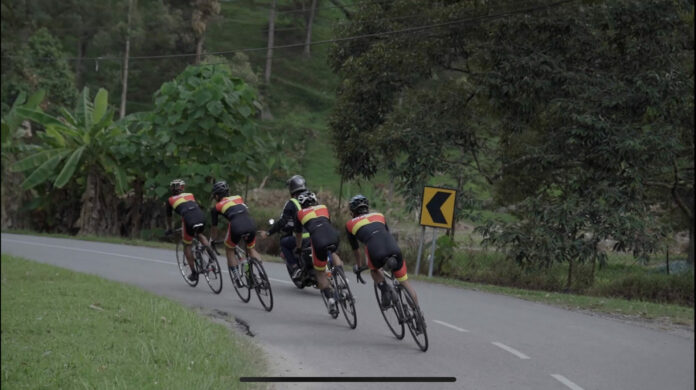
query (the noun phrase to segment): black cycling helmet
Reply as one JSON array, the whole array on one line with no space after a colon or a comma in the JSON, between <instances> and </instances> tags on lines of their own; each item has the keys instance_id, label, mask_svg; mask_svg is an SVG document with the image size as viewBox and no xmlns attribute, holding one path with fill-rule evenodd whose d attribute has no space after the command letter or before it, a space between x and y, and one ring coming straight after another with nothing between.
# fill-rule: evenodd
<instances>
[{"instance_id":1,"label":"black cycling helmet","mask_svg":"<svg viewBox=\"0 0 696 390\"><path fill-rule=\"evenodd\" d=\"M369 203L367 198L363 194L359 194L352 197L349 202L349 208L352 214L361 214L365 213L369 211Z\"/></svg>"},{"instance_id":2,"label":"black cycling helmet","mask_svg":"<svg viewBox=\"0 0 696 390\"><path fill-rule=\"evenodd\" d=\"M306 185L306 181L302 176L298 175L293 175L287 182L288 188L291 196L295 196L299 192L307 190Z\"/></svg>"},{"instance_id":3,"label":"black cycling helmet","mask_svg":"<svg viewBox=\"0 0 696 390\"><path fill-rule=\"evenodd\" d=\"M186 184L184 180L180 179L175 179L171 181L169 185L170 191L173 195L177 195L183 192Z\"/></svg>"},{"instance_id":4,"label":"black cycling helmet","mask_svg":"<svg viewBox=\"0 0 696 390\"><path fill-rule=\"evenodd\" d=\"M313 192L309 191L305 191L298 195L297 199L301 206L304 208L310 207L315 205L318 203L316 195Z\"/></svg>"},{"instance_id":5,"label":"black cycling helmet","mask_svg":"<svg viewBox=\"0 0 696 390\"><path fill-rule=\"evenodd\" d=\"M211 195L214 196L216 195L221 197L228 196L229 194L229 185L225 182L227 181L221 180L223 181L219 181L215 182L212 188Z\"/></svg>"}]
</instances>

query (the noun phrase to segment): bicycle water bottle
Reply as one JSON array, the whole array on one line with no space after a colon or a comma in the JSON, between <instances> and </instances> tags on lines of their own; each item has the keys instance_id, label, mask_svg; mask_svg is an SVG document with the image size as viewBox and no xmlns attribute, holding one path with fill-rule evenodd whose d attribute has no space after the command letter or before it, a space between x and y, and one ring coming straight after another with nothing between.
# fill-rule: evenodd
<instances>
[{"instance_id":1,"label":"bicycle water bottle","mask_svg":"<svg viewBox=\"0 0 696 390\"><path fill-rule=\"evenodd\" d=\"M249 270L249 265L247 260L245 259L239 263L239 270L240 274L242 274L247 275Z\"/></svg>"}]
</instances>

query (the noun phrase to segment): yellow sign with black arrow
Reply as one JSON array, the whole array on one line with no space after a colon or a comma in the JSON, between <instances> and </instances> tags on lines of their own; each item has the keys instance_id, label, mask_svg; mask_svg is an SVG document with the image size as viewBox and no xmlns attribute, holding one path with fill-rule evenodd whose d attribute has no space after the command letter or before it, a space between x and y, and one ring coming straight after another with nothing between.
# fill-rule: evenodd
<instances>
[{"instance_id":1,"label":"yellow sign with black arrow","mask_svg":"<svg viewBox=\"0 0 696 390\"><path fill-rule=\"evenodd\" d=\"M444 228L451 229L454 221L454 214L456 195L456 190L444 188L424 186L421 202L420 225L425 226Z\"/></svg>"}]
</instances>

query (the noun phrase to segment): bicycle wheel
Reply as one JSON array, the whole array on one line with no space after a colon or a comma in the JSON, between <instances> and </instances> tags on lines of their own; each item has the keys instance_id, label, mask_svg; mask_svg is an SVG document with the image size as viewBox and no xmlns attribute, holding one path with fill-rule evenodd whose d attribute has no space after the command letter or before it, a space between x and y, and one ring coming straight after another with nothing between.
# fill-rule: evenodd
<instances>
[{"instance_id":1,"label":"bicycle wheel","mask_svg":"<svg viewBox=\"0 0 696 390\"><path fill-rule=\"evenodd\" d=\"M414 340L419 347L423 352L427 351L429 345L425 320L417 304L408 291L404 287L399 287L399 298L403 306L405 321Z\"/></svg>"},{"instance_id":2,"label":"bicycle wheel","mask_svg":"<svg viewBox=\"0 0 696 390\"><path fill-rule=\"evenodd\" d=\"M201 271L205 277L206 281L210 288L215 294L221 293L223 280L221 270L217 258L212 250L204 247L204 248L201 252L201 259L206 268Z\"/></svg>"},{"instance_id":3,"label":"bicycle wheel","mask_svg":"<svg viewBox=\"0 0 696 390\"><path fill-rule=\"evenodd\" d=\"M189 286L194 287L198 284L198 279L192 281L188 279L188 275L192 272L190 267L187 261L183 250L184 246L181 240L177 240L176 247L176 254L177 264L180 270L180 272L185 281Z\"/></svg>"},{"instance_id":4,"label":"bicycle wheel","mask_svg":"<svg viewBox=\"0 0 696 390\"><path fill-rule=\"evenodd\" d=\"M273 295L269 279L261 262L255 258L251 258L249 262L251 276L252 286L255 290L256 294L266 311L271 311L273 307Z\"/></svg>"},{"instance_id":5,"label":"bicycle wheel","mask_svg":"<svg viewBox=\"0 0 696 390\"><path fill-rule=\"evenodd\" d=\"M241 300L246 303L249 302L251 295L251 289L248 278L244 270L240 269L239 268L241 287L236 284L233 277L232 268L228 267L228 270L232 285L235 291Z\"/></svg>"},{"instance_id":6,"label":"bicycle wheel","mask_svg":"<svg viewBox=\"0 0 696 390\"><path fill-rule=\"evenodd\" d=\"M329 304L327 299L322 291L320 291L320 296L321 296L326 308L329 309ZM335 287L333 280L333 277L331 273L328 273L328 278L329 286L334 287ZM340 309L335 312L336 313L330 314L333 319L335 319L338 317Z\"/></svg>"},{"instance_id":7,"label":"bicycle wheel","mask_svg":"<svg viewBox=\"0 0 696 390\"><path fill-rule=\"evenodd\" d=\"M382 315L389 328L396 338L400 340L404 338L405 334L405 328L403 322L400 321L399 311L397 309L397 303L394 299L392 303L389 307L383 308L381 304L382 293L376 282L373 284L377 303Z\"/></svg>"},{"instance_id":8,"label":"bicycle wheel","mask_svg":"<svg viewBox=\"0 0 696 390\"><path fill-rule=\"evenodd\" d=\"M350 289L343 270L336 268L334 278L334 286L339 303L343 310L342 310L348 324L351 329L355 329L357 325L357 315L355 307L355 301Z\"/></svg>"}]
</instances>

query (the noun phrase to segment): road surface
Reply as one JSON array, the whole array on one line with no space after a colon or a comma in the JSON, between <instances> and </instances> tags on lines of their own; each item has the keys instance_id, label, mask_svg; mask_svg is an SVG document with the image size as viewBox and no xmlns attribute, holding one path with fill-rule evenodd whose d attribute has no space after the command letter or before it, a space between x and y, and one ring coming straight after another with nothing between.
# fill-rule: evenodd
<instances>
[{"instance_id":1,"label":"road surface","mask_svg":"<svg viewBox=\"0 0 696 390\"><path fill-rule=\"evenodd\" d=\"M351 286L357 298L358 325L355 330L349 329L342 315L333 321L327 313L316 289L299 290L291 284L284 266L276 263L265 263L273 288L275 303L273 312L265 312L254 295L247 305L237 297L226 274L221 295L214 295L203 281L194 289L185 284L176 265L174 251L132 246L2 233L2 252L134 285L205 312L221 311L243 320L258 343L268 352L275 376L431 376L456 377L455 383L282 384L277 388L412 389L557 389L561 390L598 389L694 389L694 332L672 333L505 296L420 282L414 284L428 322L430 349L424 353L419 350L408 333L401 342L392 336L378 310L371 285L356 284L354 276L349 272Z\"/></svg>"}]
</instances>

